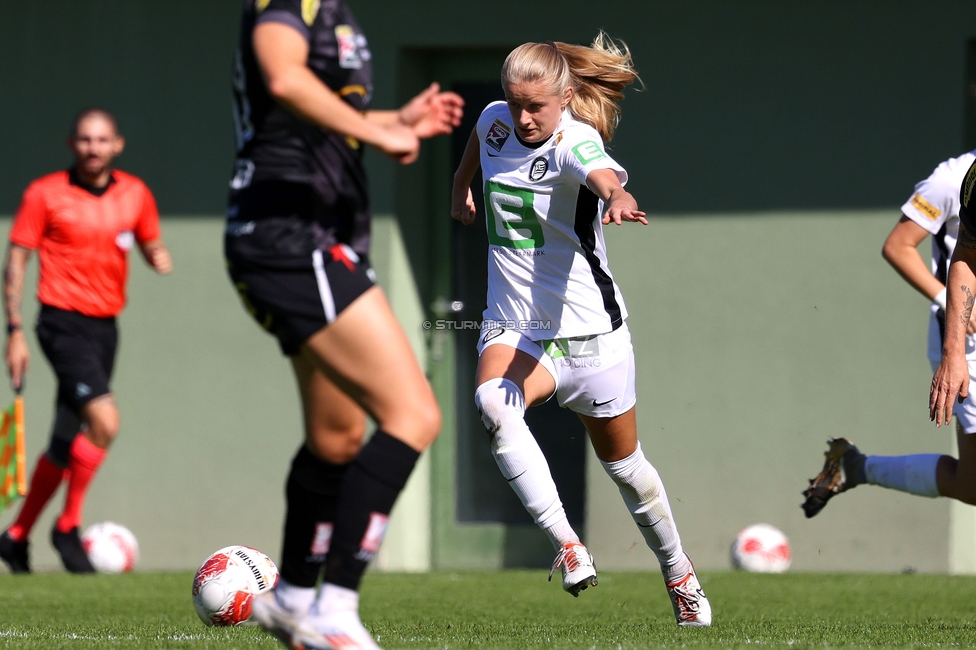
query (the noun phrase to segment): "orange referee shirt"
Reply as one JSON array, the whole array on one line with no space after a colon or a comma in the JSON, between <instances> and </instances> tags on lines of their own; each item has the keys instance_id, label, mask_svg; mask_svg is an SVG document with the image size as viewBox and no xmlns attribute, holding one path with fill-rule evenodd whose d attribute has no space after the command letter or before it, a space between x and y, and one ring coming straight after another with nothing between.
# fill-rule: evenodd
<instances>
[{"instance_id":1,"label":"orange referee shirt","mask_svg":"<svg viewBox=\"0 0 976 650\"><path fill-rule=\"evenodd\" d=\"M10 236L11 243L39 251L40 271L38 299L43 304L96 317L114 317L122 311L126 301L127 256L134 243L145 243L160 238L159 218L155 200L148 188L138 177L114 169L111 183L100 197L76 183L70 171L60 171L37 179L28 186L15 216Z\"/></svg>"}]
</instances>

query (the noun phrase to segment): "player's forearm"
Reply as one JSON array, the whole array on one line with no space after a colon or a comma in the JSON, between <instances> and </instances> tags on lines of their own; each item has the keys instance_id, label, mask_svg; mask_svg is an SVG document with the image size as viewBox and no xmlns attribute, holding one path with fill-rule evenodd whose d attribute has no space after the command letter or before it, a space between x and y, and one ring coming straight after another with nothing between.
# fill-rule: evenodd
<instances>
[{"instance_id":1,"label":"player's forearm","mask_svg":"<svg viewBox=\"0 0 976 650\"><path fill-rule=\"evenodd\" d=\"M31 251L15 244L10 244L5 265L4 280L4 307L8 326L22 326L21 307L25 273Z\"/></svg>"},{"instance_id":2,"label":"player's forearm","mask_svg":"<svg viewBox=\"0 0 976 650\"><path fill-rule=\"evenodd\" d=\"M398 124L404 124L399 111L395 110L369 110L363 115L367 120L373 124L384 127L392 126Z\"/></svg>"},{"instance_id":3,"label":"player's forearm","mask_svg":"<svg viewBox=\"0 0 976 650\"><path fill-rule=\"evenodd\" d=\"M302 119L323 128L371 145L377 144L380 140L382 126L366 118L339 97L319 80L310 69L304 66L295 66L267 80L268 88L275 100Z\"/></svg>"},{"instance_id":4,"label":"player's forearm","mask_svg":"<svg viewBox=\"0 0 976 650\"><path fill-rule=\"evenodd\" d=\"M885 259L906 282L931 301L943 290L944 286L932 273L916 247L907 245L890 245L886 243L882 254Z\"/></svg>"},{"instance_id":5,"label":"player's forearm","mask_svg":"<svg viewBox=\"0 0 976 650\"><path fill-rule=\"evenodd\" d=\"M480 156L477 133L476 127L472 131L467 142L460 162L454 176L454 185L455 189L466 189L470 187L480 166Z\"/></svg>"},{"instance_id":6,"label":"player's forearm","mask_svg":"<svg viewBox=\"0 0 976 650\"><path fill-rule=\"evenodd\" d=\"M954 251L949 269L947 287L946 330L943 345L943 356L965 355L965 341L966 331L976 298L976 244L976 239L960 229L960 238Z\"/></svg>"}]
</instances>

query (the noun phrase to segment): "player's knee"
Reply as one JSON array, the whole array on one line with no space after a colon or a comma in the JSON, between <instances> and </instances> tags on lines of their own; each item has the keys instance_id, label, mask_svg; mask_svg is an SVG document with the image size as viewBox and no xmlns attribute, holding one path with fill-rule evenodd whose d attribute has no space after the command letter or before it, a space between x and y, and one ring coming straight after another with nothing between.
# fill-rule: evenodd
<instances>
[{"instance_id":1,"label":"player's knee","mask_svg":"<svg viewBox=\"0 0 976 650\"><path fill-rule=\"evenodd\" d=\"M322 422L310 423L307 432L307 438L308 446L313 455L320 459L331 463L340 464L351 462L355 457L362 445L365 437L366 429L365 417L343 423L329 422Z\"/></svg>"},{"instance_id":2,"label":"player's knee","mask_svg":"<svg viewBox=\"0 0 976 650\"><path fill-rule=\"evenodd\" d=\"M413 405L409 416L411 420L410 428L414 433L414 439L418 446L425 448L432 444L439 434L442 424L442 417L436 401L431 393L430 398Z\"/></svg>"},{"instance_id":3,"label":"player's knee","mask_svg":"<svg viewBox=\"0 0 976 650\"><path fill-rule=\"evenodd\" d=\"M113 405L110 407L94 409L89 411L85 420L88 436L95 445L104 449L110 446L118 434L120 427L120 417L117 409Z\"/></svg>"},{"instance_id":4,"label":"player's knee","mask_svg":"<svg viewBox=\"0 0 976 650\"><path fill-rule=\"evenodd\" d=\"M524 396L520 388L511 380L504 378L495 378L482 383L475 391L475 403L481 415L483 423L490 438L494 438L505 422L513 418L520 420L524 417L525 409L525 403Z\"/></svg>"}]
</instances>

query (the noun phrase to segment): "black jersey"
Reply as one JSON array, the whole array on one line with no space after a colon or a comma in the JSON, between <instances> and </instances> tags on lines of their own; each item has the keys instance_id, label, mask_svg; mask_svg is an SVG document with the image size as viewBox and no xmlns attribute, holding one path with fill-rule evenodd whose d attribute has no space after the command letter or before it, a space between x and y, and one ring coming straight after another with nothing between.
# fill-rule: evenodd
<instances>
[{"instance_id":1,"label":"black jersey","mask_svg":"<svg viewBox=\"0 0 976 650\"><path fill-rule=\"evenodd\" d=\"M960 188L960 208L959 215L960 221L970 235L976 234L976 191L976 161L970 167L964 178Z\"/></svg>"},{"instance_id":2,"label":"black jersey","mask_svg":"<svg viewBox=\"0 0 976 650\"><path fill-rule=\"evenodd\" d=\"M363 151L359 142L311 124L295 116L273 100L263 82L253 50L252 34L256 25L268 21L279 22L294 28L307 39L309 45L308 66L322 82L358 111L366 111L372 94L371 55L365 38L347 6L340 0L246 0L233 76L237 155L231 188L237 191L265 181L285 181L310 185L321 203L315 217L328 239L325 243L347 243L358 253L367 254L369 246L369 206L367 181L362 159Z\"/></svg>"}]
</instances>

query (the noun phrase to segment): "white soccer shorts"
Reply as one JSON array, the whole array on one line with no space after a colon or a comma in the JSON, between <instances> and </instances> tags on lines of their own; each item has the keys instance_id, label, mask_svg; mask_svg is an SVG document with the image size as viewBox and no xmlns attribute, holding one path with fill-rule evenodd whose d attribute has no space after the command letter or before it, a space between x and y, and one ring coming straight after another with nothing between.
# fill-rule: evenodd
<instances>
[{"instance_id":1,"label":"white soccer shorts","mask_svg":"<svg viewBox=\"0 0 976 650\"><path fill-rule=\"evenodd\" d=\"M635 361L629 330L626 323L611 333L576 338L534 341L526 337L518 330L495 328L485 330L479 341L478 348L479 356L489 346L500 344L521 350L536 359L552 375L556 386L555 395L560 406L586 416L605 418L618 416L630 410L636 404Z\"/></svg>"}]
</instances>

